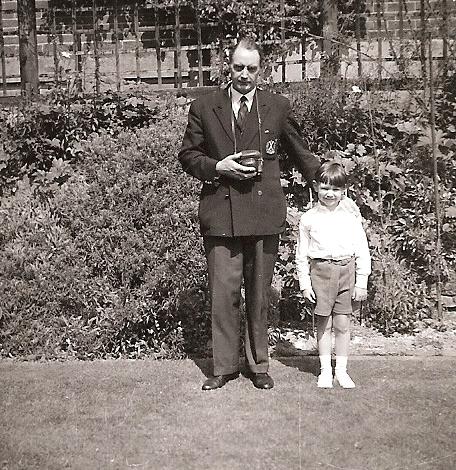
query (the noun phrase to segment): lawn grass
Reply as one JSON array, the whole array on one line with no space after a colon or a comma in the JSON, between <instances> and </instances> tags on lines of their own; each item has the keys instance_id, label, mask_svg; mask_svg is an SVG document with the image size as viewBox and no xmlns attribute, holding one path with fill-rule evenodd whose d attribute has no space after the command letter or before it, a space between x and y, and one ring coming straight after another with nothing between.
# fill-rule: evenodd
<instances>
[{"instance_id":1,"label":"lawn grass","mask_svg":"<svg viewBox=\"0 0 456 470\"><path fill-rule=\"evenodd\" d=\"M183 469L250 469L425 470L448 470L456 467L455 428L456 382L454 372L456 359L449 357L408 358L398 357L355 357L350 363L350 371L358 386L355 390L320 390L316 388L316 357L302 357L271 361L271 372L277 386L271 391L256 390L245 376L229 383L221 390L204 392L200 389L209 361L114 361L43 363L0 362L0 469Z\"/></svg>"}]
</instances>

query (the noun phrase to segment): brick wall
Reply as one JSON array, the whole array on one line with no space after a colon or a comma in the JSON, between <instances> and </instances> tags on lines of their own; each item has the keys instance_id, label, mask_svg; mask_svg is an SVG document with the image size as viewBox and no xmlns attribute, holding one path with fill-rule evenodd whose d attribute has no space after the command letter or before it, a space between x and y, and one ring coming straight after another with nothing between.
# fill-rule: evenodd
<instances>
[{"instance_id":1,"label":"brick wall","mask_svg":"<svg viewBox=\"0 0 456 470\"><path fill-rule=\"evenodd\" d=\"M379 2L376 0L369 0L366 6L367 11L366 22L367 38L373 38L389 36L395 38L403 37L409 39L419 38L422 32L421 8L422 9L421 1L409 0L402 1L402 9L399 0L383 0ZM439 0L425 0L425 28L427 32L431 32L433 37L442 38L443 11L443 3ZM448 31L453 33L453 40L456 27L456 20L455 16L456 12L455 3L453 0L447 0L447 13ZM379 32L377 23L378 19L377 14L380 10L381 31ZM402 17L402 33L401 30L401 15Z\"/></svg>"},{"instance_id":2,"label":"brick wall","mask_svg":"<svg viewBox=\"0 0 456 470\"><path fill-rule=\"evenodd\" d=\"M421 0L402 0L402 32L401 27L400 1L396 0L367 0L363 15L365 23L365 39L371 39L388 36L399 38L402 34L404 38L415 38L420 37L422 28L421 11ZM4 41L5 45L5 56L17 55L18 51L17 24L17 0L2 0ZM432 32L434 37L441 37L442 31L442 0L425 0L425 24L426 30ZM48 0L36 0L36 11L38 35L39 52L48 53L47 45L49 41L48 34ZM59 34L59 42L64 43L72 43L71 23L72 25L71 11L66 11L59 10L57 20L57 29L65 28L63 34ZM452 0L447 0L447 29L453 37L456 29L456 2ZM78 28L90 30L92 26L92 12L89 6L84 12L79 12L77 18ZM107 30L113 26L107 23L108 19L103 17L100 21L101 27ZM381 27L379 32L377 13L380 8ZM111 43L112 32L107 31L106 40ZM134 38L125 37L126 44ZM172 26L174 18L168 18ZM120 0L119 5L123 4Z\"/></svg>"},{"instance_id":3,"label":"brick wall","mask_svg":"<svg viewBox=\"0 0 456 470\"><path fill-rule=\"evenodd\" d=\"M56 57L60 68L74 68L77 61L84 62L80 67L89 86L93 78L94 64L93 31L93 13L88 0L86 8L78 9L76 20L79 46L75 48L71 10L67 9L57 10L55 20L56 35L54 40L49 26L53 24L48 6L49 0L36 0L36 9L40 79L44 83L53 81L55 75ZM376 73L375 59L378 52L376 44L378 38L396 45L399 38L414 43L413 47L418 50L422 33L421 1L378 0L366 0L365 9L362 13L362 28L358 37L363 55L362 60L367 62L362 74ZM120 73L123 80L135 80L138 72L142 79L157 79L157 63L155 35L153 29L155 22L152 10L141 9L140 18L139 43L134 36L131 9L129 15L119 14L119 28L122 38L119 45L120 63ZM2 0L2 9L5 61L8 83L19 83L19 71L17 25L17 0ZM98 25L101 40L98 45L101 64L102 80L106 86L111 87L116 68L113 17L112 12L99 16ZM174 25L173 9L161 12L160 23L161 55L163 76L172 86L175 74ZM181 13L183 51L181 56L184 78L188 80L197 55L194 16L186 14L185 7ZM425 0L426 12L426 31L431 32L434 38L442 37L442 0ZM451 42L450 52L455 56L456 1L447 0L447 28ZM216 51L211 51L210 42L216 38L209 25L203 32L208 41L203 51L203 65L205 77L209 76L211 58ZM301 51L288 58L287 80L301 80ZM312 78L320 75L319 54L306 54L306 77ZM353 51L349 51L347 63L342 65L341 73L357 77L357 66L353 59ZM437 57L442 55L442 41L436 38L434 50ZM386 61L393 58L392 48L384 47L382 54ZM352 23L350 36L354 50L356 50L354 27ZM278 70L275 78L280 81L282 70ZM377 23L380 4L380 31ZM71 59L64 58L66 53L71 54ZM120 10L123 0L118 0ZM138 63L137 54L141 57Z\"/></svg>"}]
</instances>

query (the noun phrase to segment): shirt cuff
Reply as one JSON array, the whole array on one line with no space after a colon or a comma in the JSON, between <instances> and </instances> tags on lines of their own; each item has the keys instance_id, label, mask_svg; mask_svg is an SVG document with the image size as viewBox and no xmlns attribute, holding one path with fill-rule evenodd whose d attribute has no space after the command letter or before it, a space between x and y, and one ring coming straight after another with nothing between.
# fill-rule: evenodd
<instances>
[{"instance_id":1,"label":"shirt cuff","mask_svg":"<svg viewBox=\"0 0 456 470\"><path fill-rule=\"evenodd\" d=\"M368 275L360 274L356 274L356 275L355 287L364 288L362 289L367 289L368 279Z\"/></svg>"},{"instance_id":2,"label":"shirt cuff","mask_svg":"<svg viewBox=\"0 0 456 470\"><path fill-rule=\"evenodd\" d=\"M204 181L205 184L210 184L219 185L220 183L220 176L216 169L216 165L218 161L211 162L213 161L211 161L208 165L208 176Z\"/></svg>"},{"instance_id":3,"label":"shirt cuff","mask_svg":"<svg viewBox=\"0 0 456 470\"><path fill-rule=\"evenodd\" d=\"M299 282L300 290L311 289L311 281L310 276L302 276L304 277L299 277Z\"/></svg>"},{"instance_id":4,"label":"shirt cuff","mask_svg":"<svg viewBox=\"0 0 456 470\"><path fill-rule=\"evenodd\" d=\"M218 162L219 161L211 159L210 163L208 165L209 174L209 178L208 179L212 181L213 180L218 180L219 176L219 175L216 169L216 166Z\"/></svg>"}]
</instances>

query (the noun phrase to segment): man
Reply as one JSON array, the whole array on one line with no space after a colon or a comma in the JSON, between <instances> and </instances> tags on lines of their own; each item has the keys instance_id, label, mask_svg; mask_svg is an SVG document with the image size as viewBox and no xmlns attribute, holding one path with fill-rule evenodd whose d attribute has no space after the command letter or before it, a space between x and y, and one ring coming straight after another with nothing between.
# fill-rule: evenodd
<instances>
[{"instance_id":1,"label":"man","mask_svg":"<svg viewBox=\"0 0 456 470\"><path fill-rule=\"evenodd\" d=\"M246 310L245 341L245 358L254 386L261 389L270 389L275 385L268 373L268 350L267 317L270 287L278 250L279 234L285 229L286 213L286 202L280 182L280 173L277 149L279 142L310 182L319 165L317 159L305 148L292 115L289 101L285 98L256 88L262 65L262 54L258 45L250 39L242 39L232 53L230 63L231 83L228 88L203 96L192 103L189 112L188 123L179 155L179 159L185 171L203 182L200 198L199 216L208 268L209 285L211 300L213 359L214 374L203 383L203 390L218 389L239 375L240 320L241 284L244 279ZM240 164L241 150L260 150L264 159L261 175L255 168Z\"/></svg>"}]
</instances>

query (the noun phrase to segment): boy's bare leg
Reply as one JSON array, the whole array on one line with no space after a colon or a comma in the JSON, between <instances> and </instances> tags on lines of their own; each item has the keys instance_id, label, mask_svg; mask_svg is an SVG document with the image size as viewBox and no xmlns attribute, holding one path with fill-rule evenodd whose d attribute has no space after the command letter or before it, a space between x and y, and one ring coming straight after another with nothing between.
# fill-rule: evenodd
<instances>
[{"instance_id":1,"label":"boy's bare leg","mask_svg":"<svg viewBox=\"0 0 456 470\"><path fill-rule=\"evenodd\" d=\"M335 337L335 350L336 356L348 356L350 336L350 315L334 315L333 321Z\"/></svg>"},{"instance_id":2,"label":"boy's bare leg","mask_svg":"<svg viewBox=\"0 0 456 470\"><path fill-rule=\"evenodd\" d=\"M332 345L331 337L332 321L332 315L326 316L316 315L317 323L317 336L319 355L331 355Z\"/></svg>"},{"instance_id":3,"label":"boy's bare leg","mask_svg":"<svg viewBox=\"0 0 456 470\"><path fill-rule=\"evenodd\" d=\"M317 386L320 388L331 388L333 385L333 379L331 361L331 357L332 343L331 339L332 317L331 315L327 316L316 315L317 321L317 335L320 365L320 373Z\"/></svg>"},{"instance_id":4,"label":"boy's bare leg","mask_svg":"<svg viewBox=\"0 0 456 470\"><path fill-rule=\"evenodd\" d=\"M336 361L335 376L340 385L344 388L354 388L355 384L348 374L347 371L347 365L350 336L350 315L335 315L333 320L335 336L335 343Z\"/></svg>"}]
</instances>

